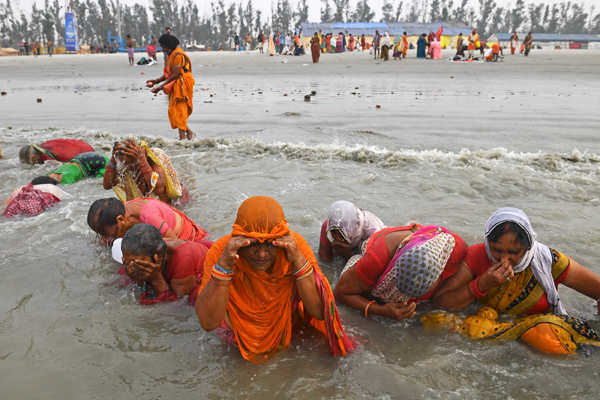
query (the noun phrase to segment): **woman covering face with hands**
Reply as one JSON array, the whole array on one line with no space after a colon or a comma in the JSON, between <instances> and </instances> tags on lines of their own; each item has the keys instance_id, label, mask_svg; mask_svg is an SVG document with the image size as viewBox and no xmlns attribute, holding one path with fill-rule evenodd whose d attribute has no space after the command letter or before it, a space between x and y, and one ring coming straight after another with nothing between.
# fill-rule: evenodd
<instances>
[{"instance_id":1,"label":"woman covering face with hands","mask_svg":"<svg viewBox=\"0 0 600 400\"><path fill-rule=\"evenodd\" d=\"M281 207L277 201L269 197L257 196L245 200L238 210L237 217L231 233L216 241L207 255L202 282L196 303L196 312L203 328L208 331L218 328L224 329L238 346L243 358L253 362L261 362L290 345L295 323L302 322L316 328L326 336L333 355L345 355L352 346L341 325L329 283L320 270L312 250L302 236L290 230Z\"/></svg>"},{"instance_id":2,"label":"woman covering face with hands","mask_svg":"<svg viewBox=\"0 0 600 400\"><path fill-rule=\"evenodd\" d=\"M147 224L138 224L127 231L121 244L125 274L139 285L145 286L145 290L140 299L141 304L151 304L163 301L171 301L189 294L190 303L194 303L203 272L203 266L208 247L203 243L179 240L167 242L163 238L160 232L154 226Z\"/></svg>"},{"instance_id":3,"label":"woman covering face with hands","mask_svg":"<svg viewBox=\"0 0 600 400\"><path fill-rule=\"evenodd\" d=\"M536 235L527 216L522 210L514 208L500 208L487 220L484 243L472 245L468 249L465 261L456 275L447 281L434 297L434 301L439 305L448 309L457 310L463 309L477 299L484 304L490 306L500 313L516 315L551 312L558 315L566 315L566 310L557 290L557 286L561 283L595 300L600 299L600 276L581 265L569 257L536 241Z\"/></svg>"}]
</instances>

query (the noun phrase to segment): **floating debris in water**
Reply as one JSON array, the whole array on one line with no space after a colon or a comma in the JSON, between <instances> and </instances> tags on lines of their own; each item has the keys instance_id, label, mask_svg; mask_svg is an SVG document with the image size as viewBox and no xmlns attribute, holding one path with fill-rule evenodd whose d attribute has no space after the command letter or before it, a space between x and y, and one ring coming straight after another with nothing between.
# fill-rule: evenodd
<instances>
[{"instance_id":1,"label":"floating debris in water","mask_svg":"<svg viewBox=\"0 0 600 400\"><path fill-rule=\"evenodd\" d=\"M7 94L7 92L6 91L2 91L1 94L2 96L6 96Z\"/></svg>"},{"instance_id":2,"label":"floating debris in water","mask_svg":"<svg viewBox=\"0 0 600 400\"><path fill-rule=\"evenodd\" d=\"M312 90L311 92L311 96L315 96L317 94L316 90Z\"/></svg>"},{"instance_id":3,"label":"floating debris in water","mask_svg":"<svg viewBox=\"0 0 600 400\"><path fill-rule=\"evenodd\" d=\"M42 98L38 98L36 99L37 103L42 103Z\"/></svg>"},{"instance_id":4,"label":"floating debris in water","mask_svg":"<svg viewBox=\"0 0 600 400\"><path fill-rule=\"evenodd\" d=\"M304 101L306 102L310 102L311 100L311 95L305 95L304 97Z\"/></svg>"},{"instance_id":5,"label":"floating debris in water","mask_svg":"<svg viewBox=\"0 0 600 400\"><path fill-rule=\"evenodd\" d=\"M376 109L380 109L381 107L381 105L376 105Z\"/></svg>"},{"instance_id":6,"label":"floating debris in water","mask_svg":"<svg viewBox=\"0 0 600 400\"><path fill-rule=\"evenodd\" d=\"M302 115L298 112L284 112L283 115L286 116L290 117L292 116L296 117Z\"/></svg>"}]
</instances>

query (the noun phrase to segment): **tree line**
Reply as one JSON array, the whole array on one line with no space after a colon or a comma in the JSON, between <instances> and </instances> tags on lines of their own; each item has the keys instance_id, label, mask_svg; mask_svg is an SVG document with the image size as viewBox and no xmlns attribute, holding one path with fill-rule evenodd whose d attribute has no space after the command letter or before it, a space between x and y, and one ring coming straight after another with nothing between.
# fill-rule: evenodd
<instances>
[{"instance_id":1,"label":"tree line","mask_svg":"<svg viewBox=\"0 0 600 400\"><path fill-rule=\"evenodd\" d=\"M166 27L171 27L175 35L184 43L196 42L217 48L228 48L235 33L244 36L249 33L255 44L259 33L286 32L299 29L302 23L308 22L309 8L306 0L277 0L272 4L271 19L254 7L252 0L242 0L226 5L224 0L213 0L209 15L202 15L196 3L191 0L152 0L147 8L139 4L129 5L118 4L116 0L71 0L71 10L76 14L79 43L101 47L106 41L108 29L116 34L120 25L123 36L130 34L140 47L150 42L151 36L159 36ZM569 1L553 4L528 2L517 0L512 7L501 7L493 0L385 0L381 10L381 22L438 22L459 23L475 28L485 36L494 32L531 31L537 33L589 33L600 34L600 12L593 6L586 10L582 4ZM64 3L58 0L46 0L34 4L28 14L15 8L10 0L0 0L0 46L17 47L20 40L45 42L49 40L59 45L64 44ZM375 22L375 11L370 6L368 0L321 0L320 16L322 22Z\"/></svg>"}]
</instances>

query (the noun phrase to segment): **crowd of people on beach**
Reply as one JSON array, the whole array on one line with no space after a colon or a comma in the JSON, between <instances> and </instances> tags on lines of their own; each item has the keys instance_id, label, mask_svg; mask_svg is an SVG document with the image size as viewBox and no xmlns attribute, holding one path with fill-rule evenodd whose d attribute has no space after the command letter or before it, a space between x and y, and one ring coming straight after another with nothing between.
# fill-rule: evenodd
<instances>
[{"instance_id":1,"label":"crowd of people on beach","mask_svg":"<svg viewBox=\"0 0 600 400\"><path fill-rule=\"evenodd\" d=\"M170 158L163 150L132 139L115 142L109 157L97 152L84 141L73 139L55 139L39 144L30 144L20 148L19 157L23 163L41 164L49 160L60 162L61 166L17 189L8 200L3 216L38 215L69 196L60 187L87 178L103 178L102 186L116 195L96 200L88 207L87 222L100 244L110 247L112 257L120 266L118 271L141 290L140 303L145 305L177 300L185 296L193 306L202 327L237 347L244 359L259 363L289 346L299 327L309 326L322 333L333 355L345 355L358 345L344 330L336 304L344 304L368 318L373 315L399 320L415 317L419 303L429 302L446 311L424 313L419 318L425 329L458 332L473 339L520 340L544 352L555 354L571 354L582 345L600 346L600 337L583 321L569 315L557 289L562 284L594 300L600 299L600 276L560 251L537 241L531 222L524 211L509 207L497 209L483 225L482 243L468 245L456 230L436 224L409 223L402 225L388 225L372 211L364 210L347 200L336 201L328 209L319 234L319 247L316 255L302 235L294 231L287 222L283 208L275 199L267 196L250 197L239 206L230 233L213 242L205 230L179 209L189 201L187 190ZM332 287L319 265L319 260L329 263L337 256L344 261L338 280ZM482 306L474 316L456 314L477 302Z\"/></svg>"}]
</instances>

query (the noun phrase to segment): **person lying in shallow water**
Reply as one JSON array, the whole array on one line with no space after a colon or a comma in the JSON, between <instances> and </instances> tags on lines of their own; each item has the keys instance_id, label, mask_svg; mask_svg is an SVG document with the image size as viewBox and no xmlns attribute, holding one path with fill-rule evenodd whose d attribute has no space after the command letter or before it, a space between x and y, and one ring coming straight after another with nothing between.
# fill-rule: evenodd
<instances>
[{"instance_id":1,"label":"person lying in shallow water","mask_svg":"<svg viewBox=\"0 0 600 400\"><path fill-rule=\"evenodd\" d=\"M72 159L79 154L89 152L94 152L94 149L87 143L81 140L73 139L53 139L40 144L33 144L22 147L19 152L19 157L21 162L29 164L41 164L49 160L53 160L62 162L66 162Z\"/></svg>"},{"instance_id":2,"label":"person lying in shallow water","mask_svg":"<svg viewBox=\"0 0 600 400\"><path fill-rule=\"evenodd\" d=\"M242 356L252 362L261 362L290 345L295 325L304 324L315 327L326 336L330 349L334 355L344 355L354 346L343 330L329 283L320 270L312 250L302 236L290 230L280 203L269 197L258 196L247 199L240 205L232 232L216 241L207 254L202 282L195 308L202 327L209 332L216 329L231 343L237 345Z\"/></svg>"},{"instance_id":3,"label":"person lying in shallow water","mask_svg":"<svg viewBox=\"0 0 600 400\"><path fill-rule=\"evenodd\" d=\"M359 252L361 243L366 240L374 233L384 227L383 223L377 216L370 212L357 207L352 203L344 200L340 200L333 203L330 207L328 213L328 218L323 222L321 230L318 254L320 259L324 261L331 261L334 255L340 255L346 259Z\"/></svg>"},{"instance_id":4,"label":"person lying in shallow water","mask_svg":"<svg viewBox=\"0 0 600 400\"><path fill-rule=\"evenodd\" d=\"M369 240L364 255L357 255L349 260L336 285L334 291L337 300L363 312L365 317L370 313L396 319L412 318L415 314L416 303L430 299L444 281L454 275L461 264L466 253L466 245L463 239L456 234L438 226L423 227L414 224L409 226L389 227L376 232Z\"/></svg>"},{"instance_id":5,"label":"person lying in shallow water","mask_svg":"<svg viewBox=\"0 0 600 400\"><path fill-rule=\"evenodd\" d=\"M179 239L189 241L202 241L208 235L205 231L191 220L186 214L158 200L150 198L141 198L129 201L124 204L116 198L106 198L94 201L88 211L87 221L90 228L108 242L112 242L114 239L123 237L129 229L140 223L147 223L157 228L163 237L170 239Z\"/></svg>"},{"instance_id":6,"label":"person lying in shallow water","mask_svg":"<svg viewBox=\"0 0 600 400\"><path fill-rule=\"evenodd\" d=\"M105 170L109 162L108 157L96 152L87 152L79 154L69 161L64 163L59 167L48 174L50 178L55 179L58 183L65 184L72 184L77 182L86 177L95 177L99 178L104 176Z\"/></svg>"},{"instance_id":7,"label":"person lying in shallow water","mask_svg":"<svg viewBox=\"0 0 600 400\"><path fill-rule=\"evenodd\" d=\"M175 169L166 153L157 147L151 148L144 142L137 143L132 139L128 139L122 142L116 142L113 147L111 158L104 175L103 187L107 190L113 189L118 198L123 202L142 197L153 197L168 204L185 202L188 196L186 188L179 180Z\"/></svg>"},{"instance_id":8,"label":"person lying in shallow water","mask_svg":"<svg viewBox=\"0 0 600 400\"><path fill-rule=\"evenodd\" d=\"M165 241L159 231L154 226L147 224L137 224L126 232L121 244L125 274L138 284L147 287L140 299L141 304L152 304L160 302L169 301L188 295L190 304L195 304L197 288L201 281L205 257L209 247L204 243L178 240L174 241Z\"/></svg>"},{"instance_id":9,"label":"person lying in shallow water","mask_svg":"<svg viewBox=\"0 0 600 400\"><path fill-rule=\"evenodd\" d=\"M2 215L8 217L19 215L35 216L40 214L50 207L62 200L71 196L62 190L57 186L58 182L50 177L44 176L35 178L30 184L18 188L12 192L9 198L4 200L6 207Z\"/></svg>"}]
</instances>

